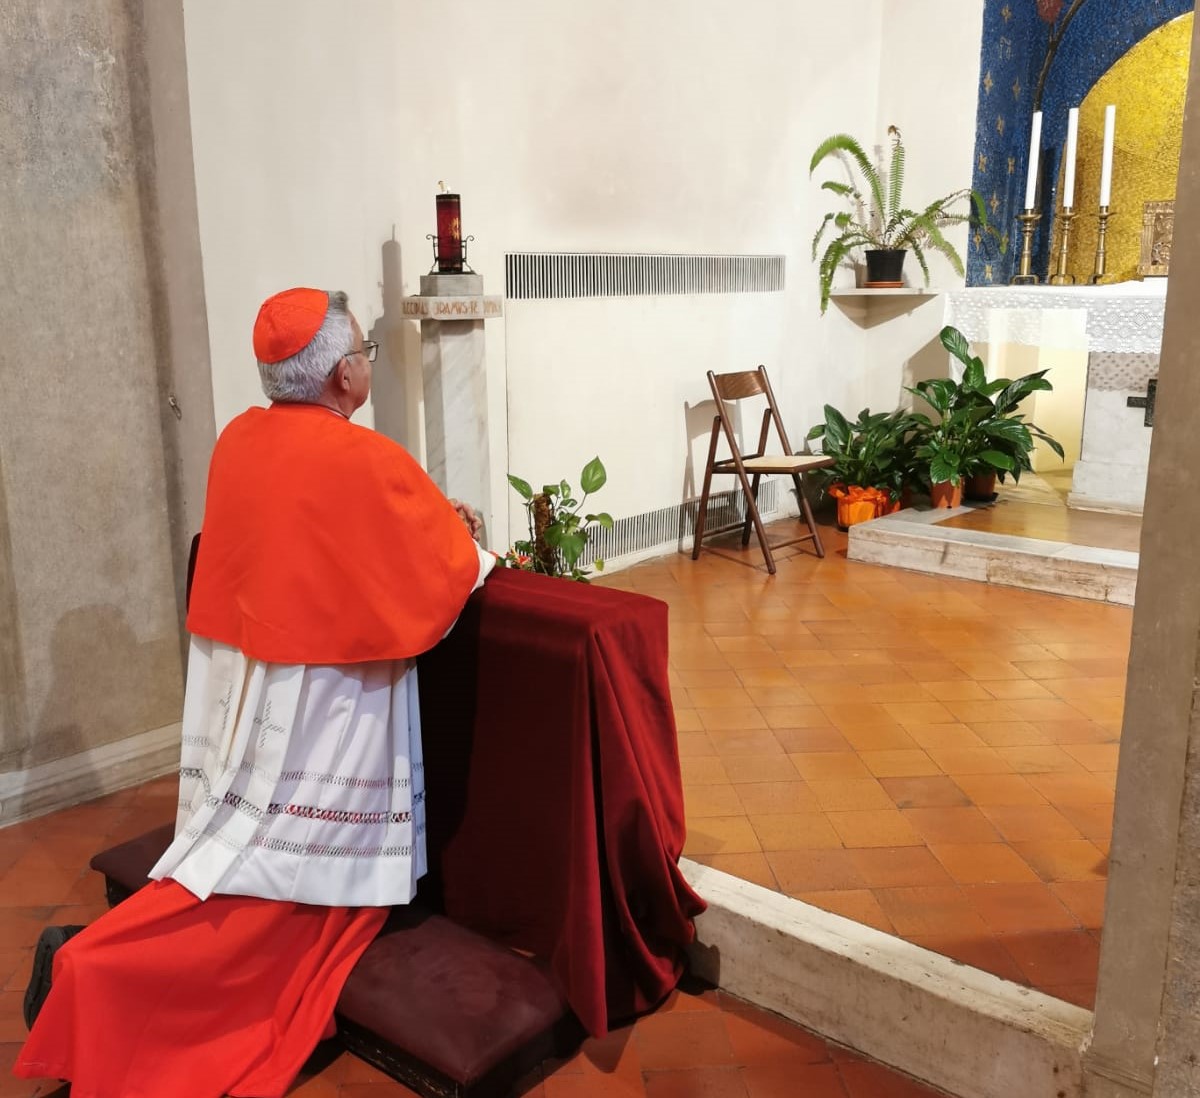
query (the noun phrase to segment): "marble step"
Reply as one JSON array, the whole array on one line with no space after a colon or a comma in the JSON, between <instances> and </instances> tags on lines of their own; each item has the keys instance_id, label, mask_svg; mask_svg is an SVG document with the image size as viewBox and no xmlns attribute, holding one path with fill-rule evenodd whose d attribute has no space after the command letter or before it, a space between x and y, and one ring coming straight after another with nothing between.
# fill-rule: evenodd
<instances>
[{"instance_id":1,"label":"marble step","mask_svg":"<svg viewBox=\"0 0 1200 1098\"><path fill-rule=\"evenodd\" d=\"M967 507L937 510L911 508L850 528L847 555L852 560L1130 606L1134 603L1139 553L943 526L943 520L970 513Z\"/></svg>"}]
</instances>

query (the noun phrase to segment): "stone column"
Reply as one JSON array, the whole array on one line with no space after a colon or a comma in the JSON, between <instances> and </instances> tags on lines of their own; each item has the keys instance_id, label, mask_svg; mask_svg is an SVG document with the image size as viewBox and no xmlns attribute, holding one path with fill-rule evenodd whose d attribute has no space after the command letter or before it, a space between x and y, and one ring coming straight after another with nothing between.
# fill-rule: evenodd
<instances>
[{"instance_id":1,"label":"stone column","mask_svg":"<svg viewBox=\"0 0 1200 1098\"><path fill-rule=\"evenodd\" d=\"M177 765L182 688L181 615L187 540L198 521L213 418L193 184L181 0L11 0L0 6L0 34L7 60L0 72L0 145L9 152L0 179L0 203L5 219L2 369L6 396L0 403L0 825L171 770Z\"/></svg>"},{"instance_id":2,"label":"stone column","mask_svg":"<svg viewBox=\"0 0 1200 1098\"><path fill-rule=\"evenodd\" d=\"M1200 319L1193 304L1200 293L1200 250L1190 246L1177 249L1173 257L1159 376L1156 428L1152 439L1126 705L1116 796L1115 818L1094 1030L1084 1061L1087 1098L1177 1098L1200 1093L1200 743L1200 581L1197 576L1200 535L1200 382ZM1177 197L1177 219L1181 240L1192 241L1200 216L1200 65L1191 69Z\"/></svg>"},{"instance_id":3,"label":"stone column","mask_svg":"<svg viewBox=\"0 0 1200 1098\"><path fill-rule=\"evenodd\" d=\"M431 477L448 496L472 504L484 520L486 531L491 525L489 434L484 334L484 319L501 315L501 298L483 296L483 278L475 274L431 274L420 277L421 296L405 298L401 306L406 317L420 319L426 466Z\"/></svg>"}]
</instances>

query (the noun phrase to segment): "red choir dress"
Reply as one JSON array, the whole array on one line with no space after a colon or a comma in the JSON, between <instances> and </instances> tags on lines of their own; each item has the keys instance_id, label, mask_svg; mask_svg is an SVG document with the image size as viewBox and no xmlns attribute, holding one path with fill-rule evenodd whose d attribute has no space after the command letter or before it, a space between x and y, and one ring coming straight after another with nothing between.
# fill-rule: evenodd
<instances>
[{"instance_id":1,"label":"red choir dress","mask_svg":"<svg viewBox=\"0 0 1200 1098\"><path fill-rule=\"evenodd\" d=\"M73 1098L271 1098L284 1094L320 1038L331 1035L334 1004L351 969L383 924L390 904L409 902L426 864L420 722L414 658L442 638L495 561L473 542L453 508L406 451L389 440L316 405L276 405L243 413L226 427L214 451L188 622L192 634L182 728L180 797L175 840L151 874L156 879L68 942L55 956L52 989L13 1070L18 1076L71 1079Z\"/></svg>"}]
</instances>

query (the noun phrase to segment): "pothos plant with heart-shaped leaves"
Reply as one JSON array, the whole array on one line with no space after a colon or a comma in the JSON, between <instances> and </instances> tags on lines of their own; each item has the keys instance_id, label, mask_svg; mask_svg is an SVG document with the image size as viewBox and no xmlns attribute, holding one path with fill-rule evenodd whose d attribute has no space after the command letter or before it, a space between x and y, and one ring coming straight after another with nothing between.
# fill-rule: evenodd
<instances>
[{"instance_id":1,"label":"pothos plant with heart-shaped leaves","mask_svg":"<svg viewBox=\"0 0 1200 1098\"><path fill-rule=\"evenodd\" d=\"M565 479L556 484L546 484L536 494L529 482L509 473L508 481L524 502L529 538L515 541L503 558L504 566L589 583L590 568L580 566L595 527L613 529L613 518L606 512L588 513L583 510L587 497L600 489L607 481L606 469L597 456L585 465L580 475L581 496L577 501L571 485ZM598 571L603 571L604 561L596 557L590 564Z\"/></svg>"}]
</instances>

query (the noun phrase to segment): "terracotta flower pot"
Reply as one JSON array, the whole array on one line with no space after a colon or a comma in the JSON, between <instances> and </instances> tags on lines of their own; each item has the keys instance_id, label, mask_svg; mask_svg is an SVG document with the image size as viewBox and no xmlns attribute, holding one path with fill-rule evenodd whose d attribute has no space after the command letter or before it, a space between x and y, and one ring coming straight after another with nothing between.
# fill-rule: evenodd
<instances>
[{"instance_id":1,"label":"terracotta flower pot","mask_svg":"<svg viewBox=\"0 0 1200 1098\"><path fill-rule=\"evenodd\" d=\"M953 508L961 505L963 492L962 483L940 482L931 485L930 494L931 502L935 508Z\"/></svg>"},{"instance_id":2,"label":"terracotta flower pot","mask_svg":"<svg viewBox=\"0 0 1200 1098\"><path fill-rule=\"evenodd\" d=\"M989 473L976 475L965 478L963 493L965 499L978 502L992 502L996 495L996 473L993 471Z\"/></svg>"}]
</instances>

